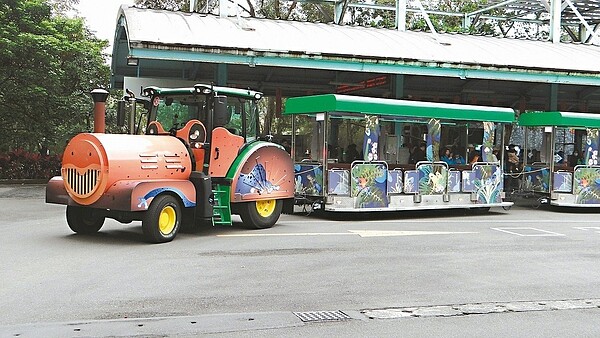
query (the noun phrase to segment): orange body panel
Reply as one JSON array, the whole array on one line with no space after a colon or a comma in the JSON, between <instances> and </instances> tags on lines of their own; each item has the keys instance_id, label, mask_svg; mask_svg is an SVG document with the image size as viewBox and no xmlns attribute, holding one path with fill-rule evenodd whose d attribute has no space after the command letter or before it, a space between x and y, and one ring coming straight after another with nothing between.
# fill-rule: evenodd
<instances>
[{"instance_id":1,"label":"orange body panel","mask_svg":"<svg viewBox=\"0 0 600 338\"><path fill-rule=\"evenodd\" d=\"M148 126L148 129L146 130L150 130L150 134L151 134L155 133L153 132L155 129L156 134L159 135L168 135L168 132L164 130L162 124L157 121L151 121Z\"/></svg>"},{"instance_id":2,"label":"orange body panel","mask_svg":"<svg viewBox=\"0 0 600 338\"><path fill-rule=\"evenodd\" d=\"M213 177L225 177L231 165L236 158L239 150L244 143L244 139L240 136L232 134L226 129L222 127L217 127L212 131L211 152L211 157L209 167L209 174Z\"/></svg>"},{"instance_id":3,"label":"orange body panel","mask_svg":"<svg viewBox=\"0 0 600 338\"><path fill-rule=\"evenodd\" d=\"M89 205L99 200L106 191L117 182L123 180L131 181L176 180L188 180L191 170L191 160L185 145L179 139L169 136L104 134L96 134L84 133L76 136L70 141L65 150L61 170L66 189L70 197L79 204Z\"/></svg>"},{"instance_id":4,"label":"orange body panel","mask_svg":"<svg viewBox=\"0 0 600 338\"><path fill-rule=\"evenodd\" d=\"M294 172L292 159L286 151L280 146L269 143L261 143L258 148L247 154L242 161L243 165L238 168L232 181L231 202L243 202L256 200L290 198L294 198Z\"/></svg>"},{"instance_id":5,"label":"orange body panel","mask_svg":"<svg viewBox=\"0 0 600 338\"><path fill-rule=\"evenodd\" d=\"M186 142L192 151L193 155L193 159L195 163L195 170L202 171L204 162L205 151L203 147L206 140L206 128L200 121L196 120L189 120L183 128L177 131L176 136Z\"/></svg>"}]
</instances>

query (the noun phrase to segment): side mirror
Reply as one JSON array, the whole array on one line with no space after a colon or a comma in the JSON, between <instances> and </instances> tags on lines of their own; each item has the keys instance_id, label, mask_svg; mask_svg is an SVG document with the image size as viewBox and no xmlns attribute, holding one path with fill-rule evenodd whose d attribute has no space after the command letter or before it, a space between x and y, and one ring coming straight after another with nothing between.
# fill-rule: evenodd
<instances>
[{"instance_id":1,"label":"side mirror","mask_svg":"<svg viewBox=\"0 0 600 338\"><path fill-rule=\"evenodd\" d=\"M213 121L214 127L224 126L230 122L231 117L229 112L227 108L227 96L214 96L214 110Z\"/></svg>"},{"instance_id":2,"label":"side mirror","mask_svg":"<svg viewBox=\"0 0 600 338\"><path fill-rule=\"evenodd\" d=\"M121 127L125 125L126 109L126 101L120 99L117 103L117 126Z\"/></svg>"}]
</instances>

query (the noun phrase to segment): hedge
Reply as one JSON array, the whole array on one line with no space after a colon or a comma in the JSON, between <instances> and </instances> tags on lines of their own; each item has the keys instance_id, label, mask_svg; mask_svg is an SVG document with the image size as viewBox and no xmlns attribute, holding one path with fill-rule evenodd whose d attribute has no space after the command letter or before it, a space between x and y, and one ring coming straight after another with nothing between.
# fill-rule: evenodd
<instances>
[{"instance_id":1,"label":"hedge","mask_svg":"<svg viewBox=\"0 0 600 338\"><path fill-rule=\"evenodd\" d=\"M62 155L42 155L38 153L31 153L20 149L4 153L0 153L0 179L49 179L54 176L60 175L61 161Z\"/></svg>"}]
</instances>

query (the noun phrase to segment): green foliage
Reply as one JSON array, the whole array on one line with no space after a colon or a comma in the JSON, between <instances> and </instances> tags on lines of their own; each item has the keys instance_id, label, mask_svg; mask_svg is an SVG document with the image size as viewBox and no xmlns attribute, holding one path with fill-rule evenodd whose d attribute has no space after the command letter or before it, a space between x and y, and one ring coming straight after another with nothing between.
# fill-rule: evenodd
<instances>
[{"instance_id":1,"label":"green foliage","mask_svg":"<svg viewBox=\"0 0 600 338\"><path fill-rule=\"evenodd\" d=\"M182 10L183 11L188 11L190 2L189 0L136 0L135 2L137 6L144 8L158 9L162 9L176 11Z\"/></svg>"},{"instance_id":2,"label":"green foliage","mask_svg":"<svg viewBox=\"0 0 600 338\"><path fill-rule=\"evenodd\" d=\"M391 28L395 28L395 15L394 11L378 9L371 9L352 7L348 9L348 16L344 17L346 23L352 25L356 25L372 27ZM395 5L395 0L374 0L372 4L383 6L394 7ZM361 3L372 3L370 1L360 0Z\"/></svg>"},{"instance_id":3,"label":"green foliage","mask_svg":"<svg viewBox=\"0 0 600 338\"><path fill-rule=\"evenodd\" d=\"M480 21L475 25L468 22L465 27L462 16L454 16L434 14L428 14L436 31L453 32L462 32L492 34L496 25L485 21ZM430 1L422 3L426 10L439 12L462 13L468 13L473 12L488 4L488 0L470 0L466 1ZM407 16L407 29L412 30L422 30L427 31L429 28L423 16L419 13ZM493 9L485 14L497 15L501 14L504 9Z\"/></svg>"},{"instance_id":4,"label":"green foliage","mask_svg":"<svg viewBox=\"0 0 600 338\"><path fill-rule=\"evenodd\" d=\"M93 103L88 93L98 85L107 86L109 75L109 69L101 52L107 45L107 41L97 39L91 35L80 18L68 18L58 15L54 16L49 2L45 0L8 0L0 4L0 151L21 148L32 152L43 146L47 146L54 151L61 151L67 139L77 132L89 130Z\"/></svg>"}]
</instances>

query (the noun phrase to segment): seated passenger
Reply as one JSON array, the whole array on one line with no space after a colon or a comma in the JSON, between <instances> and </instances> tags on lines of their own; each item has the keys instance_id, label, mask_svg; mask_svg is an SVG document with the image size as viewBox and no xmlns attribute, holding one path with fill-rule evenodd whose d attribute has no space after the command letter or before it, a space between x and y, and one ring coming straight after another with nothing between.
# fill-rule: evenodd
<instances>
[{"instance_id":1,"label":"seated passenger","mask_svg":"<svg viewBox=\"0 0 600 338\"><path fill-rule=\"evenodd\" d=\"M481 162L481 156L479 151L475 150L474 150L470 152L469 164L473 164L477 162Z\"/></svg>"},{"instance_id":2,"label":"seated passenger","mask_svg":"<svg viewBox=\"0 0 600 338\"><path fill-rule=\"evenodd\" d=\"M583 165L584 163L583 157L581 156L577 150L574 150L571 156L569 156L568 161L569 166L574 167L577 165Z\"/></svg>"},{"instance_id":3,"label":"seated passenger","mask_svg":"<svg viewBox=\"0 0 600 338\"><path fill-rule=\"evenodd\" d=\"M493 148L491 152L487 157L486 160L488 162L493 162L491 163L499 162L499 158L498 157L499 151L497 148Z\"/></svg>"},{"instance_id":4,"label":"seated passenger","mask_svg":"<svg viewBox=\"0 0 600 338\"><path fill-rule=\"evenodd\" d=\"M427 160L426 155L426 144L422 142L419 146L414 149L409 160L410 164L415 164L421 161L425 161Z\"/></svg>"},{"instance_id":5,"label":"seated passenger","mask_svg":"<svg viewBox=\"0 0 600 338\"><path fill-rule=\"evenodd\" d=\"M506 169L508 173L513 173L520 172L520 166L519 164L520 162L516 152L514 149L510 149L507 153L507 167Z\"/></svg>"},{"instance_id":6,"label":"seated passenger","mask_svg":"<svg viewBox=\"0 0 600 338\"><path fill-rule=\"evenodd\" d=\"M460 153L456 152L453 156L453 164L458 165L465 165L466 163L464 157L461 156Z\"/></svg>"},{"instance_id":7,"label":"seated passenger","mask_svg":"<svg viewBox=\"0 0 600 338\"><path fill-rule=\"evenodd\" d=\"M345 155L345 161L346 163L350 163L356 160L360 159L356 144L353 143L348 145Z\"/></svg>"},{"instance_id":8,"label":"seated passenger","mask_svg":"<svg viewBox=\"0 0 600 338\"><path fill-rule=\"evenodd\" d=\"M442 154L442 155L440 158L440 160L448 164L448 165L455 164L454 162L453 155L450 149L448 148L444 148Z\"/></svg>"}]
</instances>

